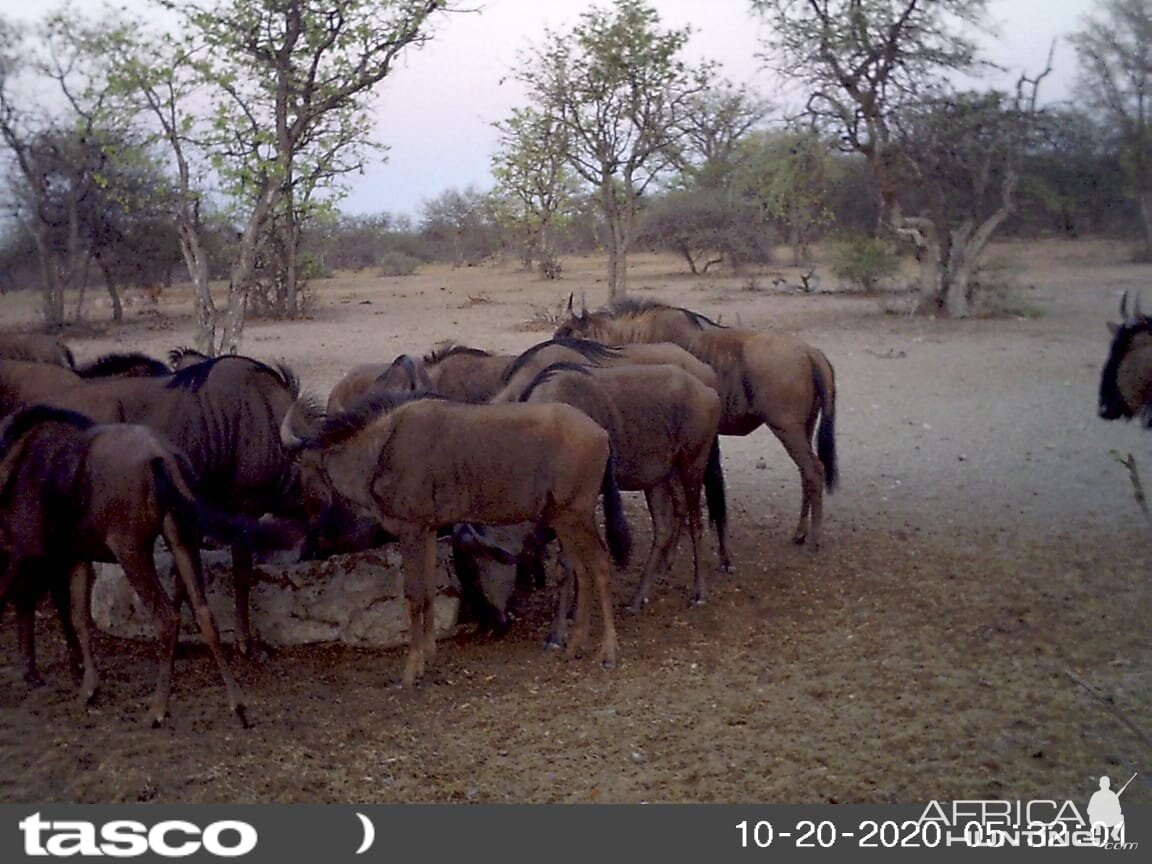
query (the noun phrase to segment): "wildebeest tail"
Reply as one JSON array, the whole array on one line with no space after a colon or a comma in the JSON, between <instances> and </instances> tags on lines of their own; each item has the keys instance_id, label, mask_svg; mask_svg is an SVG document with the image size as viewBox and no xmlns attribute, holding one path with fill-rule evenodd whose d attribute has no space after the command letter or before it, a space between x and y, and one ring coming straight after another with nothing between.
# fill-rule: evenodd
<instances>
[{"instance_id":1,"label":"wildebeest tail","mask_svg":"<svg viewBox=\"0 0 1152 864\"><path fill-rule=\"evenodd\" d=\"M630 530L624 512L619 488L615 476L614 457L610 455L607 462L601 488L605 521L605 529L607 545L613 560L618 568L627 567L630 560L631 548L631 539Z\"/></svg>"},{"instance_id":2,"label":"wildebeest tail","mask_svg":"<svg viewBox=\"0 0 1152 864\"><path fill-rule=\"evenodd\" d=\"M704 492L709 515L709 520L719 533L725 530L727 517L726 496L719 443L719 435L713 441L704 474Z\"/></svg>"},{"instance_id":3,"label":"wildebeest tail","mask_svg":"<svg viewBox=\"0 0 1152 864\"><path fill-rule=\"evenodd\" d=\"M297 545L303 540L303 529L282 519L262 521L224 512L209 504L194 493L185 479L187 475L175 460L156 457L151 463L160 505L173 513L182 526L223 543L239 543L254 549L287 549Z\"/></svg>"},{"instance_id":4,"label":"wildebeest tail","mask_svg":"<svg viewBox=\"0 0 1152 864\"><path fill-rule=\"evenodd\" d=\"M824 467L824 482L827 489L832 492L838 484L838 469L835 436L835 386L833 369L826 359L822 356L813 360L812 367L813 378L819 402L820 417L817 429L817 455Z\"/></svg>"}]
</instances>

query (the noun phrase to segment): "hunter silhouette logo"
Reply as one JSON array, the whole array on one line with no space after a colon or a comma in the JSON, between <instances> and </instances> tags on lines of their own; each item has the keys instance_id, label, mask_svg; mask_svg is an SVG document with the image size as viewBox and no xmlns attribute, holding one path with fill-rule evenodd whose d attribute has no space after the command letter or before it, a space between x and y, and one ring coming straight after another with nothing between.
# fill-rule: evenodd
<instances>
[{"instance_id":1,"label":"hunter silhouette logo","mask_svg":"<svg viewBox=\"0 0 1152 864\"><path fill-rule=\"evenodd\" d=\"M1099 781L1099 789L1092 795L1087 808L1089 822L1092 827L1103 825L1105 829L1104 841L1124 842L1124 818L1119 798L1135 777L1135 772L1118 792L1112 792L1110 777L1102 776Z\"/></svg>"}]
</instances>

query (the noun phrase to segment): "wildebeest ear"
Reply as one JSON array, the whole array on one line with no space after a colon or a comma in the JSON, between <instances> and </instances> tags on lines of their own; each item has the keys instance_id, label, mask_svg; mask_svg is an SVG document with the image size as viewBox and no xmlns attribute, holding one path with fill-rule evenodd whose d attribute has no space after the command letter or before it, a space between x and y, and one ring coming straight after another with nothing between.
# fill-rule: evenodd
<instances>
[{"instance_id":1,"label":"wildebeest ear","mask_svg":"<svg viewBox=\"0 0 1152 864\"><path fill-rule=\"evenodd\" d=\"M1110 333L1114 336L1118 333L1121 328L1120 325L1113 322L1107 322L1107 327Z\"/></svg>"}]
</instances>

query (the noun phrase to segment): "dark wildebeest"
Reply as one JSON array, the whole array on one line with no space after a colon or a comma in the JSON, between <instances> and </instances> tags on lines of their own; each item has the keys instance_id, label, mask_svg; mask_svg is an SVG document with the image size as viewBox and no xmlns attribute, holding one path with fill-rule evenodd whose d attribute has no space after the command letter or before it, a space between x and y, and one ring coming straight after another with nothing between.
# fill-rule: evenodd
<instances>
[{"instance_id":1,"label":"dark wildebeest","mask_svg":"<svg viewBox=\"0 0 1152 864\"><path fill-rule=\"evenodd\" d=\"M1123 320L1118 324L1109 322L1108 327L1113 336L1107 360L1102 370L1099 392L1098 414L1103 419L1110 420L1139 418L1144 426L1152 428L1152 319L1140 312L1138 296L1132 313L1128 311L1128 297L1126 291L1121 300L1120 312Z\"/></svg>"},{"instance_id":2,"label":"dark wildebeest","mask_svg":"<svg viewBox=\"0 0 1152 864\"><path fill-rule=\"evenodd\" d=\"M565 363L551 365L527 382L517 375L492 401L561 402L581 409L610 433L617 481L622 491L643 491L653 523L652 547L630 607L635 612L648 602L653 580L667 569L683 523L687 521L693 557L693 604L705 603L707 589L699 560L701 528L701 491L706 490L710 513L717 530L722 566L728 566L725 538L726 506L717 438L721 409L718 393L679 367L668 365L597 367Z\"/></svg>"},{"instance_id":3,"label":"dark wildebeest","mask_svg":"<svg viewBox=\"0 0 1152 864\"><path fill-rule=\"evenodd\" d=\"M385 529L398 538L404 563L410 647L402 678L406 686L415 682L436 652L433 610L436 531L463 522L498 525L540 521L554 530L579 583L576 623L568 648L569 657L579 652L590 634L590 596L594 583L601 601L603 637L597 656L606 667L615 664L617 647L610 588L608 551L599 535L596 519L597 499L603 491L608 547L618 560L626 560L629 541L611 461L608 434L583 413L567 405L495 405L459 403L428 395L387 393L344 414L326 418L315 432L302 437L293 429L295 408L281 425L284 444L317 464L333 489L378 518Z\"/></svg>"},{"instance_id":4,"label":"dark wildebeest","mask_svg":"<svg viewBox=\"0 0 1152 864\"><path fill-rule=\"evenodd\" d=\"M317 518L320 505L318 478L310 478L286 453L280 441L279 424L299 394L299 382L287 366L274 367L248 357L231 355L202 361L167 376L92 379L35 400L81 413L99 422L139 423L157 430L187 456L201 496L219 510L254 519L268 513L305 522ZM250 625L249 598L253 575L253 550L239 542L232 544L238 643L242 653L251 654L256 648Z\"/></svg>"},{"instance_id":5,"label":"dark wildebeest","mask_svg":"<svg viewBox=\"0 0 1152 864\"><path fill-rule=\"evenodd\" d=\"M793 336L784 333L728 328L693 311L656 302L623 300L602 311L574 313L557 331L557 337L581 336L611 344L633 342L676 342L713 368L719 377L723 411L719 432L723 435L745 435L766 424L775 434L799 469L802 483L802 505L793 541L817 550L821 539L823 491L835 489L838 468L835 447L835 385L833 368L822 351ZM816 451L812 446L813 433L816 437Z\"/></svg>"},{"instance_id":6,"label":"dark wildebeest","mask_svg":"<svg viewBox=\"0 0 1152 864\"><path fill-rule=\"evenodd\" d=\"M65 342L57 336L42 334L26 334L0 333L0 358L30 362L36 362L56 365L71 369L75 366L73 354Z\"/></svg>"},{"instance_id":7,"label":"dark wildebeest","mask_svg":"<svg viewBox=\"0 0 1152 864\"><path fill-rule=\"evenodd\" d=\"M179 603L187 596L200 629L224 679L229 707L246 724L242 694L227 665L204 593L200 557L201 531L249 543L284 542L278 528L228 517L206 506L192 489L185 458L152 428L128 424L98 424L77 413L40 405L9 417L0 433L0 549L7 563L0 577L0 605L14 589L27 681L37 683L33 635L35 602L43 590L53 591L71 653L81 652L84 668L83 696L89 702L96 692L97 675L91 652L89 615L90 561L117 562L151 616L162 648L157 683L148 716L155 726L166 716L179 629ZM177 575L176 598L169 598L159 580L153 558L155 543L162 536L172 555ZM58 592L68 579L72 579L72 614L68 614Z\"/></svg>"}]
</instances>

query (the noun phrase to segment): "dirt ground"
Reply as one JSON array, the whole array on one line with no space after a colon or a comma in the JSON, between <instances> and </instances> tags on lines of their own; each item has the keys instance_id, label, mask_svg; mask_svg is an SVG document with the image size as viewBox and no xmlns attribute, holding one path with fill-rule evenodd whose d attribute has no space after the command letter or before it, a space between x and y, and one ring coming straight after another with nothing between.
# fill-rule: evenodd
<instances>
[{"instance_id":1,"label":"dirt ground","mask_svg":"<svg viewBox=\"0 0 1152 864\"><path fill-rule=\"evenodd\" d=\"M1152 531L1136 505L1127 473L1110 452L1134 453L1152 480L1152 434L1132 424L1103 422L1095 414L1098 378L1121 293L1152 282L1152 267L1127 263L1123 245L1077 241L1002 245L998 251L1016 275L1007 315L976 320L936 321L898 314L899 300L833 291L829 274L817 294L800 294L790 269L750 277L690 277L671 258L637 257L631 292L684 305L731 324L791 331L824 349L837 369L840 489L826 499L825 547L815 556L789 543L799 505L799 476L769 431L723 440L735 573L710 573L711 602L691 608L685 549L648 608L635 617L623 611L642 562L615 577L622 662L613 672L543 651L552 591L541 592L507 638L494 640L464 631L444 643L426 682L410 691L395 687L404 652L319 645L280 650L263 665L235 660L254 726L246 732L228 716L212 660L195 645L181 651L167 727L145 729L142 713L153 682L154 646L101 636L98 645L104 687L95 709L79 706L51 615L41 616L39 643L48 686L30 693L21 681L12 614L0 617L0 802L915 802L967 798L1087 800L1101 775L1137 776L1124 801L1152 802L1152 638ZM572 292L596 306L607 296L600 261L571 261L561 281L546 283L507 264L454 270L431 267L404 279L362 273L314 283L314 311L304 322L250 322L243 347L253 357L287 360L311 391L322 394L354 363L427 350L445 338L496 351L519 350L550 334L545 321ZM192 341L188 297L172 289L154 306L137 297L125 326L102 325L72 342L81 361L118 349L162 353ZM0 297L4 328L32 315L29 299ZM627 493L634 533L643 545L648 521L639 494Z\"/></svg>"}]
</instances>

